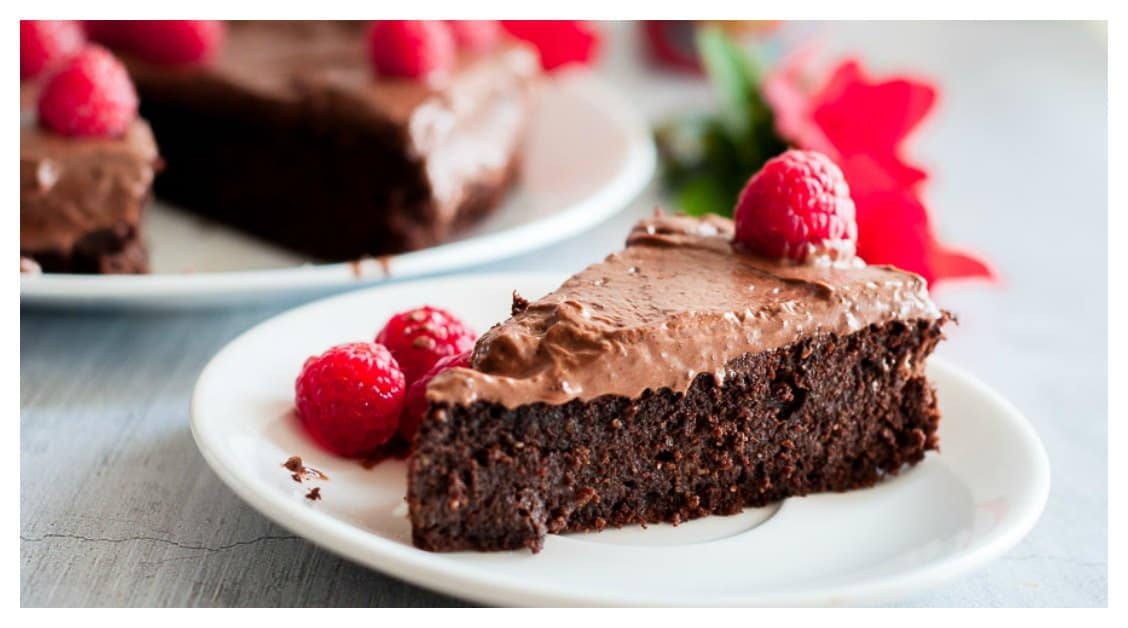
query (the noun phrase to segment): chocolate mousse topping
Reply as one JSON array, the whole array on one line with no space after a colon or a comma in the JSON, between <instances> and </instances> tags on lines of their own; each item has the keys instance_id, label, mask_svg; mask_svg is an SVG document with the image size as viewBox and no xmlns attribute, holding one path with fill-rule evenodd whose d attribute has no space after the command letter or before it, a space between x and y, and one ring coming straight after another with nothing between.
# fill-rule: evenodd
<instances>
[{"instance_id":1,"label":"chocolate mousse topping","mask_svg":"<svg viewBox=\"0 0 1128 628\"><path fill-rule=\"evenodd\" d=\"M160 163L155 141L148 125L137 119L120 138L68 138L41 128L30 121L21 123L20 142L20 225L21 253L30 256L68 257L96 233L135 232L150 194L150 187Z\"/></svg>"},{"instance_id":2,"label":"chocolate mousse topping","mask_svg":"<svg viewBox=\"0 0 1128 628\"><path fill-rule=\"evenodd\" d=\"M930 299L922 277L885 265L866 265L856 258L847 263L824 259L798 265L755 257L732 244L733 222L715 215L702 218L660 215L639 222L628 237L627 248L571 277L559 290L523 308L518 315L488 330L477 343L469 369L455 368L438 375L427 388L431 402L466 405L482 400L513 408L530 402L558 404L574 399L589 400L605 395L638 396L645 390L667 388L684 393L699 373L710 373L723 384L726 364L743 355L779 348L805 337L827 334L845 335L889 321L938 320L942 314Z\"/></svg>"}]
</instances>

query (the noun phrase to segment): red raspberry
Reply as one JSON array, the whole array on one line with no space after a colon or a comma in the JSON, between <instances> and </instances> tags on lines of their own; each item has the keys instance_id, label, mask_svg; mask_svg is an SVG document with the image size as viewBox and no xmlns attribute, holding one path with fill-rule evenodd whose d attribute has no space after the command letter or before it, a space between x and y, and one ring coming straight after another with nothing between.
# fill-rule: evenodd
<instances>
[{"instance_id":1,"label":"red raspberry","mask_svg":"<svg viewBox=\"0 0 1128 628\"><path fill-rule=\"evenodd\" d=\"M28 21L20 20L20 71L21 80L36 76L50 66L75 53L82 47L85 38L81 27L75 21Z\"/></svg>"},{"instance_id":2,"label":"red raspberry","mask_svg":"<svg viewBox=\"0 0 1128 628\"><path fill-rule=\"evenodd\" d=\"M440 21L389 20L372 22L368 36L370 60L377 74L416 79L423 79L433 74L449 71L455 63L456 45L448 23Z\"/></svg>"},{"instance_id":3,"label":"red raspberry","mask_svg":"<svg viewBox=\"0 0 1128 628\"><path fill-rule=\"evenodd\" d=\"M475 333L449 312L429 306L424 306L393 315L376 336L376 342L384 344L395 358L403 370L409 385L415 381L437 363L440 358L461 353L472 348L476 338Z\"/></svg>"},{"instance_id":4,"label":"red raspberry","mask_svg":"<svg viewBox=\"0 0 1128 628\"><path fill-rule=\"evenodd\" d=\"M403 405L406 385L403 373L386 347L373 343L361 342L338 345L306 361L295 383L295 403L301 422L318 443L339 455L351 457L363 457L385 443L395 434Z\"/></svg>"},{"instance_id":5,"label":"red raspberry","mask_svg":"<svg viewBox=\"0 0 1128 628\"><path fill-rule=\"evenodd\" d=\"M110 36L120 38L122 48L147 61L160 64L177 65L203 62L213 57L222 45L226 35L226 25L220 20L140 20L124 22L118 27L122 30L116 34L110 31Z\"/></svg>"},{"instance_id":6,"label":"red raspberry","mask_svg":"<svg viewBox=\"0 0 1128 628\"><path fill-rule=\"evenodd\" d=\"M491 20L449 20L447 21L456 43L460 49L472 52L482 52L492 49L500 39L501 29L499 22Z\"/></svg>"},{"instance_id":7,"label":"red raspberry","mask_svg":"<svg viewBox=\"0 0 1128 628\"><path fill-rule=\"evenodd\" d=\"M38 99L38 111L41 124L61 134L70 136L111 137L121 135L137 115L138 97L123 65L108 51L96 45L88 45L72 57L66 60L44 85Z\"/></svg>"},{"instance_id":8,"label":"red raspberry","mask_svg":"<svg viewBox=\"0 0 1128 628\"><path fill-rule=\"evenodd\" d=\"M469 368L471 351L466 351L462 353L443 357L429 370L409 386L399 424L398 433L408 444L412 443L427 409L426 389L431 380L440 373L450 368L458 367Z\"/></svg>"},{"instance_id":9,"label":"red raspberry","mask_svg":"<svg viewBox=\"0 0 1128 628\"><path fill-rule=\"evenodd\" d=\"M836 259L853 256L857 237L854 203L842 172L826 155L813 151L789 150L765 163L761 170L750 178L740 195L734 212L735 224L735 239L757 254L774 258L787 258L801 263L811 254L826 252Z\"/></svg>"}]
</instances>

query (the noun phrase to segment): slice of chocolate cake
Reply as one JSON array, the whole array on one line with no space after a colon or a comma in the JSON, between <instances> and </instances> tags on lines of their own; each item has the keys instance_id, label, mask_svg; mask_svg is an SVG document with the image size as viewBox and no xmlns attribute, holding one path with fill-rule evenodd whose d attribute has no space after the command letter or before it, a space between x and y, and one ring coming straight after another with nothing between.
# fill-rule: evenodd
<instances>
[{"instance_id":1,"label":"slice of chocolate cake","mask_svg":"<svg viewBox=\"0 0 1128 628\"><path fill-rule=\"evenodd\" d=\"M366 22L230 22L225 43L212 60L194 65L161 65L122 52L141 98L141 113L151 123L168 166L156 182L157 195L180 206L240 228L252 234L323 259L339 260L419 249L444 241L493 210L515 177L519 144L531 106L532 83L539 72L536 54L526 45L508 41L487 52L460 52L454 70L426 80L375 76L365 49Z\"/></svg>"},{"instance_id":2,"label":"slice of chocolate cake","mask_svg":"<svg viewBox=\"0 0 1128 628\"><path fill-rule=\"evenodd\" d=\"M453 368L438 375L427 389L429 408L410 459L408 501L415 545L431 551L541 548L545 535L651 522L677 522L713 514L731 514L792 496L867 487L936 449L939 414L934 393L925 376L925 360L940 340L947 316L930 301L923 278L888 266L867 266L855 258L797 264L758 257L732 244L733 223L723 218L656 217L637 224L623 250L575 275L554 292L530 304L515 298L514 317L486 332L475 346L470 369Z\"/></svg>"},{"instance_id":3,"label":"slice of chocolate cake","mask_svg":"<svg viewBox=\"0 0 1128 628\"><path fill-rule=\"evenodd\" d=\"M160 163L156 145L149 127L143 120L134 120L121 137L64 137L27 120L20 127L20 254L35 261L46 272L93 273L142 273L148 271L148 258L142 239L140 224L144 210L151 197L151 184Z\"/></svg>"}]
</instances>

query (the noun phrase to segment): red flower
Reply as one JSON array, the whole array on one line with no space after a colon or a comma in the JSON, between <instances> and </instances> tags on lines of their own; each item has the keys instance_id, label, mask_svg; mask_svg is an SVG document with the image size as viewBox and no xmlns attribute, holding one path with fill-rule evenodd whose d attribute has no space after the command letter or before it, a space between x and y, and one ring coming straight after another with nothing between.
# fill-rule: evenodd
<instances>
[{"instance_id":1,"label":"red flower","mask_svg":"<svg viewBox=\"0 0 1128 628\"><path fill-rule=\"evenodd\" d=\"M896 78L880 82L869 81L856 60L847 60L837 67L821 90L805 90L806 77L802 70L806 55L798 55L766 78L763 88L764 97L774 112L776 128L781 137L803 149L817 150L830 156L844 171L856 205L859 238L857 251L866 262L891 264L923 275L931 285L940 280L965 277L993 277L993 270L984 262L938 241L919 193L928 173L904 160L900 144L932 109L936 98L936 88L924 82L905 78Z\"/></svg>"},{"instance_id":2,"label":"red flower","mask_svg":"<svg viewBox=\"0 0 1128 628\"><path fill-rule=\"evenodd\" d=\"M530 43L538 50L542 67L547 71L552 71L571 63L587 64L593 61L598 52L600 44L599 32L587 22L570 20L502 20L501 25L512 36Z\"/></svg>"}]
</instances>

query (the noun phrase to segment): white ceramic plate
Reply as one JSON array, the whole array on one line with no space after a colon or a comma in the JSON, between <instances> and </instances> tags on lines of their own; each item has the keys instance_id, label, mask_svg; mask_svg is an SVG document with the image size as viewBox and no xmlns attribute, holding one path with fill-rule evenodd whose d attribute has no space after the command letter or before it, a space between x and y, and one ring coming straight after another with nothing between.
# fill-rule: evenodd
<instances>
[{"instance_id":1,"label":"white ceramic plate","mask_svg":"<svg viewBox=\"0 0 1128 628\"><path fill-rule=\"evenodd\" d=\"M941 430L942 453L869 490L790 499L770 508L750 509L738 516L705 518L677 526L662 525L547 538L543 552L435 554L413 548L406 514L404 462L385 462L370 470L322 451L303 434L291 412L294 379L304 359L336 343L370 338L391 313L426 302L447 307L481 331L507 315L512 289L532 299L556 288L562 276L516 274L487 276L470 275L391 285L355 292L303 306L261 324L229 344L203 369L192 399L192 429L201 452L220 478L256 509L293 532L347 558L415 584L474 601L505 605L848 605L888 601L970 571L1014 546L1032 527L1042 511L1049 489L1049 463L1034 430L1012 405L965 373L934 359L929 366L944 415ZM280 463L295 453L330 477L328 481L296 484ZM306 500L305 491L320 485L322 501Z\"/></svg>"},{"instance_id":2,"label":"white ceramic plate","mask_svg":"<svg viewBox=\"0 0 1128 628\"><path fill-rule=\"evenodd\" d=\"M57 274L21 277L21 299L24 304L53 305L113 305L174 307L257 301L268 297L344 289L368 283L451 271L527 252L580 233L596 225L628 205L652 178L656 162L655 151L648 127L628 101L596 75L579 71L560 75L544 86L523 148L521 179L496 212L457 241L415 252L352 263L319 264L226 227L157 203L146 219L154 273L146 276L93 276Z\"/></svg>"}]
</instances>

